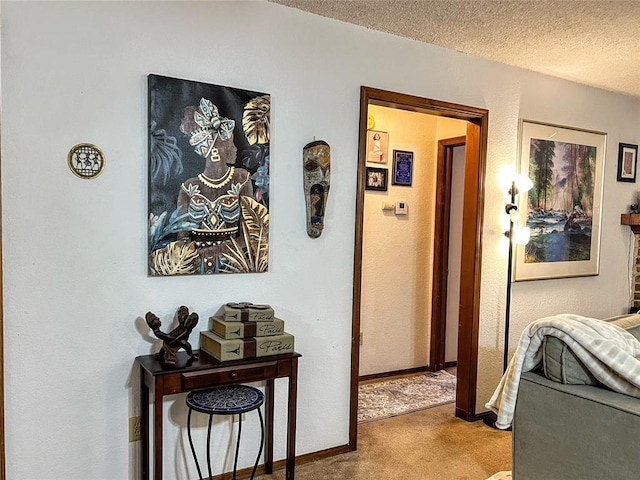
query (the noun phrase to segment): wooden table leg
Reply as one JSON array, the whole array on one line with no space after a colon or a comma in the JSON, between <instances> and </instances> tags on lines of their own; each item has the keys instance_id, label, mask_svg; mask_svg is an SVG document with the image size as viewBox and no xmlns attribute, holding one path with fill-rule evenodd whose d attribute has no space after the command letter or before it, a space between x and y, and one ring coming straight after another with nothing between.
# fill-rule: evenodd
<instances>
[{"instance_id":1,"label":"wooden table leg","mask_svg":"<svg viewBox=\"0 0 640 480\"><path fill-rule=\"evenodd\" d=\"M140 397L141 431L141 480L149 480L149 389L145 382L145 372L141 367L140 372Z\"/></svg>"},{"instance_id":2,"label":"wooden table leg","mask_svg":"<svg viewBox=\"0 0 640 480\"><path fill-rule=\"evenodd\" d=\"M296 430L297 393L297 378L298 360L295 356L292 360L291 374L289 380L288 416L287 429L287 447L286 470L286 480L294 480L295 476L295 452Z\"/></svg>"},{"instance_id":3,"label":"wooden table leg","mask_svg":"<svg viewBox=\"0 0 640 480\"><path fill-rule=\"evenodd\" d=\"M154 480L163 480L163 475L162 469L163 465L163 456L162 454L163 446L163 380L161 377L156 377L154 388L154 405L153 409L154 425L154 441L153 445L154 457Z\"/></svg>"},{"instance_id":4,"label":"wooden table leg","mask_svg":"<svg viewBox=\"0 0 640 480\"><path fill-rule=\"evenodd\" d=\"M266 380L265 397L266 426L265 449L265 470L267 474L273 474L273 447L274 425L274 379Z\"/></svg>"}]
</instances>

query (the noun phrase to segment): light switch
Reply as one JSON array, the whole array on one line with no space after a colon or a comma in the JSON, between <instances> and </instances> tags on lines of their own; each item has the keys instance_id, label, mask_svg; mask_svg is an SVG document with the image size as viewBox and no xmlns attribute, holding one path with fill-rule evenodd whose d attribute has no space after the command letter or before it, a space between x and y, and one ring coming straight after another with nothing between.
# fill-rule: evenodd
<instances>
[{"instance_id":1,"label":"light switch","mask_svg":"<svg viewBox=\"0 0 640 480\"><path fill-rule=\"evenodd\" d=\"M392 202L383 201L382 204L382 210L385 211L393 211L395 208L396 207L394 203Z\"/></svg>"},{"instance_id":2,"label":"light switch","mask_svg":"<svg viewBox=\"0 0 640 480\"><path fill-rule=\"evenodd\" d=\"M398 215L407 215L408 211L408 207L405 201L397 201L395 207L395 214Z\"/></svg>"}]
</instances>

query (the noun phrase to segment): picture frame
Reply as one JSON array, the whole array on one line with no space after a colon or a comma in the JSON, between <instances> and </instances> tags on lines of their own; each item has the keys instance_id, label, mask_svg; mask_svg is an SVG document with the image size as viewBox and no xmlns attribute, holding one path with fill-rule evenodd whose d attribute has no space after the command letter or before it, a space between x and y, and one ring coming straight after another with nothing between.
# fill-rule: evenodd
<instances>
[{"instance_id":1,"label":"picture frame","mask_svg":"<svg viewBox=\"0 0 640 480\"><path fill-rule=\"evenodd\" d=\"M152 277L164 276L251 273L266 273L269 266L269 224L270 168L275 159L270 153L270 94L227 86L148 74L148 237L147 274ZM242 219L250 217L258 220L248 225Z\"/></svg>"},{"instance_id":2,"label":"picture frame","mask_svg":"<svg viewBox=\"0 0 640 480\"><path fill-rule=\"evenodd\" d=\"M618 163L617 176L617 181L622 182L628 182L635 183L636 181L637 158L638 150L638 145L623 143L619 143Z\"/></svg>"},{"instance_id":3,"label":"picture frame","mask_svg":"<svg viewBox=\"0 0 640 480\"><path fill-rule=\"evenodd\" d=\"M367 146L366 163L387 164L388 154L388 138L389 134L386 132L374 130L367 130Z\"/></svg>"},{"instance_id":4,"label":"picture frame","mask_svg":"<svg viewBox=\"0 0 640 480\"><path fill-rule=\"evenodd\" d=\"M412 186L413 161L413 151L393 150L393 159L392 182L393 185L406 186Z\"/></svg>"},{"instance_id":5,"label":"picture frame","mask_svg":"<svg viewBox=\"0 0 640 480\"><path fill-rule=\"evenodd\" d=\"M599 132L520 119L519 138L519 150L520 172L532 180L534 188L518 196L519 210L531 231L530 241L525 245L515 245L513 281L523 281L598 275L601 231L601 213L606 145L606 133Z\"/></svg>"},{"instance_id":6,"label":"picture frame","mask_svg":"<svg viewBox=\"0 0 640 480\"><path fill-rule=\"evenodd\" d=\"M387 191L388 179L388 169L384 168L370 167L366 167L365 190Z\"/></svg>"}]
</instances>

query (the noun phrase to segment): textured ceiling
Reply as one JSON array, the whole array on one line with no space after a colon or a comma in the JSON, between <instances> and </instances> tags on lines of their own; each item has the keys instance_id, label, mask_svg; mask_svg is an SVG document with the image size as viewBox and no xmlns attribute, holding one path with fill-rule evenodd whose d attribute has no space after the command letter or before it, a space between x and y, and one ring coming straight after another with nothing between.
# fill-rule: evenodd
<instances>
[{"instance_id":1,"label":"textured ceiling","mask_svg":"<svg viewBox=\"0 0 640 480\"><path fill-rule=\"evenodd\" d=\"M515 66L640 98L640 0L595 1L591 0L269 0L274 2L338 20L448 48Z\"/></svg>"}]
</instances>

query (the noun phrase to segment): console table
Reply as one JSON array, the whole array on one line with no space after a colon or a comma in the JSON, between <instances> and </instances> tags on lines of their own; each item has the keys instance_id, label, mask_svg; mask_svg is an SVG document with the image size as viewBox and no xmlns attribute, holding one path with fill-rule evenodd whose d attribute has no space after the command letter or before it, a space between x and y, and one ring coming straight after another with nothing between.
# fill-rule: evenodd
<instances>
[{"instance_id":1,"label":"console table","mask_svg":"<svg viewBox=\"0 0 640 480\"><path fill-rule=\"evenodd\" d=\"M286 462L286 480L295 480L295 445L298 359L301 355L297 353L223 362L217 360L201 350L198 358L189 363L185 352L178 352L176 359L176 366L171 368L165 367L151 355L139 356L134 360L140 367L140 396L142 440L141 471L143 480L149 480L149 453L150 427L153 426L153 480L162 480L163 454L163 396L218 386L260 381L265 381L265 422L266 428L265 451L265 469L267 474L273 473L273 454L274 382L275 378L289 378ZM153 397L153 422L150 424L149 403Z\"/></svg>"}]
</instances>

